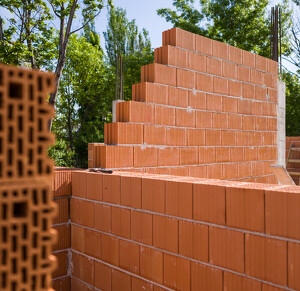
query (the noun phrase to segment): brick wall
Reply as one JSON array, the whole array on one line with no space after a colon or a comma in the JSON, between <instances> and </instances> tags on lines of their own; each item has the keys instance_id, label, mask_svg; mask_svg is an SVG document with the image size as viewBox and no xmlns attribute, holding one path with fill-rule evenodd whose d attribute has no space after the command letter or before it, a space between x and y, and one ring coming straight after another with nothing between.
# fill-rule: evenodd
<instances>
[{"instance_id":1,"label":"brick wall","mask_svg":"<svg viewBox=\"0 0 300 291\"><path fill-rule=\"evenodd\" d=\"M287 159L288 155L291 144L295 146L293 147L297 147L300 148L300 137L286 137L286 157ZM287 165L287 169L294 172L300 172L300 164L298 163L288 163ZM300 152L292 152L290 158L295 159L299 159L300 161ZM294 180L297 185L300 185L300 178L296 176L292 176Z\"/></svg>"},{"instance_id":2,"label":"brick wall","mask_svg":"<svg viewBox=\"0 0 300 291\"><path fill-rule=\"evenodd\" d=\"M140 171L144 172L220 179L259 182L278 183L269 170L269 165L276 163L277 155L277 63L271 60L210 39L175 28L163 32L163 46L155 50L155 63L143 66L141 72L141 83L133 86L132 101L117 103L117 122L105 125L105 144L90 144L89 149L89 167L99 167Z\"/></svg>"},{"instance_id":3,"label":"brick wall","mask_svg":"<svg viewBox=\"0 0 300 291\"><path fill-rule=\"evenodd\" d=\"M300 290L300 187L247 183L135 173L117 172L111 175L87 172L72 172L73 195L71 201L71 285L73 290L202 290L211 291L245 290L274 291L281 290Z\"/></svg>"}]
</instances>

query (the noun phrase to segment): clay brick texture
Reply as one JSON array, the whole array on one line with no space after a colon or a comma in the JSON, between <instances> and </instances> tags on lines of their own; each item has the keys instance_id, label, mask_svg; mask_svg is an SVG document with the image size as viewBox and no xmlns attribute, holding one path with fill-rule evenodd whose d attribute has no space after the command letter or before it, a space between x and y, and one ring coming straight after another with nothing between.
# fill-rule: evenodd
<instances>
[{"instance_id":1,"label":"clay brick texture","mask_svg":"<svg viewBox=\"0 0 300 291\"><path fill-rule=\"evenodd\" d=\"M57 233L63 233L62 227L52 228L53 220L57 208L51 197L51 181L53 170L53 162L47 157L47 148L53 141L53 136L49 132L48 123L54 112L53 107L47 104L47 95L53 90L55 79L53 74L13 67L0 64L0 289L4 291L29 290L52 290L51 273L60 273L59 269L55 270L57 263L63 260L63 256L55 256L51 254L53 249L64 247L58 243L54 245ZM61 214L56 220L64 220L66 205L60 202ZM64 240L67 245L68 240Z\"/></svg>"},{"instance_id":2,"label":"clay brick texture","mask_svg":"<svg viewBox=\"0 0 300 291\"><path fill-rule=\"evenodd\" d=\"M242 290L300 290L300 227L299 223L300 187L206 179L117 171L111 174L95 173L87 171L72 172L71 225L71 245L69 256L71 290L192 290L231 291ZM69 284L62 271L61 284ZM61 252L59 260L63 263L66 259Z\"/></svg>"},{"instance_id":3,"label":"clay brick texture","mask_svg":"<svg viewBox=\"0 0 300 291\"><path fill-rule=\"evenodd\" d=\"M288 157L289 150L292 144L293 147L300 148L300 137L286 137L286 157ZM296 163L290 162L287 165L287 169L292 172L300 172L300 163ZM300 151L292 151L290 157L290 159L299 160L300 158ZM296 185L300 185L300 176L295 176L293 175L292 177Z\"/></svg>"},{"instance_id":4,"label":"clay brick texture","mask_svg":"<svg viewBox=\"0 0 300 291\"><path fill-rule=\"evenodd\" d=\"M275 164L277 159L277 63L273 61L222 43L176 28L163 32L163 46L154 50L155 63L143 66L141 72L141 83L133 85L132 101L119 102L116 106L116 123L105 124L105 144L89 144L89 168L98 167L116 169L123 169L158 174L180 175L197 177L270 183L278 183L269 168L269 164ZM249 151L255 151L258 155L248 155Z\"/></svg>"}]
</instances>

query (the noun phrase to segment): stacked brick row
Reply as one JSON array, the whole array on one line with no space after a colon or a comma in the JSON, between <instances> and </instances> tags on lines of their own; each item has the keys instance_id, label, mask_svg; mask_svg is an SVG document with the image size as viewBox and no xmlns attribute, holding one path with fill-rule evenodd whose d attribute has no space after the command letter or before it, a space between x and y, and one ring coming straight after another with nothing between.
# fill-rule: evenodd
<instances>
[{"instance_id":1,"label":"stacked brick row","mask_svg":"<svg viewBox=\"0 0 300 291\"><path fill-rule=\"evenodd\" d=\"M292 145L297 148L300 148L300 137L286 137L286 158L288 157L290 146ZM289 162L287 165L287 169L290 171L295 172L300 172L300 163L293 163ZM292 151L290 157L290 159L295 159L300 161L300 151ZM300 177L298 176L292 176L292 177L297 185L300 185Z\"/></svg>"},{"instance_id":2,"label":"stacked brick row","mask_svg":"<svg viewBox=\"0 0 300 291\"><path fill-rule=\"evenodd\" d=\"M141 74L142 83L133 85L132 101L121 102L116 105L116 122L105 125L105 144L90 144L90 167L98 167L118 169L133 169L149 173L154 173L234 180L238 179L246 181L272 183L276 181L269 169L269 165L275 163L277 156L277 63L268 59L213 40L178 29L174 28L163 33L163 46L155 50L155 63L142 67Z\"/></svg>"},{"instance_id":3,"label":"stacked brick row","mask_svg":"<svg viewBox=\"0 0 300 291\"><path fill-rule=\"evenodd\" d=\"M51 273L55 267L55 258L51 255L53 241L55 237L55 232L51 227L55 210L55 206L52 201L50 180L52 175L52 162L47 156L47 148L53 142L53 137L48 129L48 123L53 114L53 108L46 104L47 94L53 90L55 80L52 74L0 65L0 289L13 291L20 290L51 290Z\"/></svg>"},{"instance_id":4,"label":"stacked brick row","mask_svg":"<svg viewBox=\"0 0 300 291\"><path fill-rule=\"evenodd\" d=\"M70 236L71 231L70 220L70 200L72 191L71 178L71 170L66 168L56 168L54 173L54 177L52 181L52 191L53 199L56 204L58 209L58 213L57 217L53 220L53 228L57 231L58 235L58 239L56 244L53 249L53 255L57 258L58 266L54 273L52 275L52 280L53 288L57 291L65 291L70 290L70 279L68 275L68 271L69 263L68 256L71 243L70 242L71 237Z\"/></svg>"},{"instance_id":5,"label":"stacked brick row","mask_svg":"<svg viewBox=\"0 0 300 291\"><path fill-rule=\"evenodd\" d=\"M85 172L72 172L73 195L71 201L71 255L72 261L71 284L72 290L196 290L216 291L235 290L263 291L300 290L300 218L299 214L300 200L300 188L296 186L285 186L256 184L148 174L118 172L110 175L106 174Z\"/></svg>"}]
</instances>

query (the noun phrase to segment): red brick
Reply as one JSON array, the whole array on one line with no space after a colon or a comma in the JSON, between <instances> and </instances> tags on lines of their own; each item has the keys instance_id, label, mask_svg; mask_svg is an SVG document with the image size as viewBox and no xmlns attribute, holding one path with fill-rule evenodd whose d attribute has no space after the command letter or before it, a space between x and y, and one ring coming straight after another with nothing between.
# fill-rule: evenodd
<instances>
[{"instance_id":1,"label":"red brick","mask_svg":"<svg viewBox=\"0 0 300 291\"><path fill-rule=\"evenodd\" d=\"M190 71L181 69L177 69L177 87L181 87L183 88L194 89L195 87L195 72Z\"/></svg>"},{"instance_id":2,"label":"red brick","mask_svg":"<svg viewBox=\"0 0 300 291\"><path fill-rule=\"evenodd\" d=\"M195 36L196 40L196 51L207 55L213 55L212 48L212 40L202 36L196 34Z\"/></svg>"},{"instance_id":3,"label":"red brick","mask_svg":"<svg viewBox=\"0 0 300 291\"><path fill-rule=\"evenodd\" d=\"M179 88L172 87L168 87L168 104L172 106L181 107L188 107L188 96L190 91L181 89Z\"/></svg>"},{"instance_id":4,"label":"red brick","mask_svg":"<svg viewBox=\"0 0 300 291\"><path fill-rule=\"evenodd\" d=\"M246 52L248 51L243 51L243 65L250 67L255 68L255 55L254 53Z\"/></svg>"},{"instance_id":5,"label":"red brick","mask_svg":"<svg viewBox=\"0 0 300 291\"><path fill-rule=\"evenodd\" d=\"M222 61L224 62L222 62L223 68L222 75L227 78L234 79L238 78L237 77L237 65L233 63L227 62Z\"/></svg>"},{"instance_id":6,"label":"red brick","mask_svg":"<svg viewBox=\"0 0 300 291\"><path fill-rule=\"evenodd\" d=\"M251 115L252 113L252 109L251 111L252 107L252 102L249 100L238 100L238 113L243 114Z\"/></svg>"},{"instance_id":7,"label":"red brick","mask_svg":"<svg viewBox=\"0 0 300 291\"><path fill-rule=\"evenodd\" d=\"M277 131L277 119L275 118L267 118L267 130L272 131ZM276 142L276 139L275 140Z\"/></svg>"},{"instance_id":8,"label":"red brick","mask_svg":"<svg viewBox=\"0 0 300 291\"><path fill-rule=\"evenodd\" d=\"M95 287L101 290L111 290L112 269L105 265L99 262L95 261L95 275L96 273L95 280Z\"/></svg>"},{"instance_id":9,"label":"red brick","mask_svg":"<svg viewBox=\"0 0 300 291\"><path fill-rule=\"evenodd\" d=\"M264 83L264 77L263 73L257 70L253 69L251 69L250 72L250 79L251 83L255 84L256 85L263 85Z\"/></svg>"},{"instance_id":10,"label":"red brick","mask_svg":"<svg viewBox=\"0 0 300 291\"><path fill-rule=\"evenodd\" d=\"M140 248L140 276L150 280L153 280L154 282L163 283L163 256L162 252L142 246Z\"/></svg>"},{"instance_id":11,"label":"red brick","mask_svg":"<svg viewBox=\"0 0 300 291\"><path fill-rule=\"evenodd\" d=\"M256 117L254 116L243 116L242 127L243 130L255 130L256 124Z\"/></svg>"},{"instance_id":12,"label":"red brick","mask_svg":"<svg viewBox=\"0 0 300 291\"><path fill-rule=\"evenodd\" d=\"M141 146L142 147L137 146L135 147L134 148L134 167L156 167L157 165L157 158L158 154L157 152L157 148L153 148Z\"/></svg>"},{"instance_id":13,"label":"red brick","mask_svg":"<svg viewBox=\"0 0 300 291\"><path fill-rule=\"evenodd\" d=\"M258 100L266 101L267 99L267 88L258 86L256 86L255 89L255 99Z\"/></svg>"},{"instance_id":14,"label":"red brick","mask_svg":"<svg viewBox=\"0 0 300 291\"><path fill-rule=\"evenodd\" d=\"M226 180L230 179L234 179L238 178L238 165L236 164L223 164L222 167L222 179L226 179Z\"/></svg>"},{"instance_id":15,"label":"red brick","mask_svg":"<svg viewBox=\"0 0 300 291\"><path fill-rule=\"evenodd\" d=\"M120 202L120 197L121 181L120 176L107 174L104 174L103 177L103 201L112 203L119 204Z\"/></svg>"},{"instance_id":16,"label":"red brick","mask_svg":"<svg viewBox=\"0 0 300 291\"><path fill-rule=\"evenodd\" d=\"M167 250L174 253L178 253L178 220L176 219L163 216L154 215L153 218L153 245L158 248Z\"/></svg>"},{"instance_id":17,"label":"red brick","mask_svg":"<svg viewBox=\"0 0 300 291\"><path fill-rule=\"evenodd\" d=\"M130 275L127 274L115 269L112 269L112 291L125 290L131 290L131 279Z\"/></svg>"},{"instance_id":18,"label":"red brick","mask_svg":"<svg viewBox=\"0 0 300 291\"><path fill-rule=\"evenodd\" d=\"M225 225L225 188L220 186L209 185L199 184L194 184L193 195L194 219L199 221L203 221Z\"/></svg>"},{"instance_id":19,"label":"red brick","mask_svg":"<svg viewBox=\"0 0 300 291\"><path fill-rule=\"evenodd\" d=\"M265 117L256 117L256 130L261 131L267 130L267 118Z\"/></svg>"},{"instance_id":20,"label":"red brick","mask_svg":"<svg viewBox=\"0 0 300 291\"><path fill-rule=\"evenodd\" d=\"M261 291L261 282L247 278L248 277L239 276L235 274L227 272L224 272L224 290L247 291Z\"/></svg>"},{"instance_id":21,"label":"red brick","mask_svg":"<svg viewBox=\"0 0 300 291\"><path fill-rule=\"evenodd\" d=\"M242 66L238 66L237 71L237 77L239 81L247 82L250 83L250 69L246 67Z\"/></svg>"},{"instance_id":22,"label":"red brick","mask_svg":"<svg viewBox=\"0 0 300 291\"><path fill-rule=\"evenodd\" d=\"M249 145L249 132L243 131L237 131L237 145L240 146L245 146Z\"/></svg>"},{"instance_id":23,"label":"red brick","mask_svg":"<svg viewBox=\"0 0 300 291\"><path fill-rule=\"evenodd\" d=\"M208 262L208 226L197 223L189 222L190 221L185 221L179 220L179 254L181 255L201 261Z\"/></svg>"},{"instance_id":24,"label":"red brick","mask_svg":"<svg viewBox=\"0 0 300 291\"><path fill-rule=\"evenodd\" d=\"M145 124L144 127L144 142L145 144L154 145L165 145L166 143L166 127L162 126L153 125L149 125Z\"/></svg>"},{"instance_id":25,"label":"red brick","mask_svg":"<svg viewBox=\"0 0 300 291\"><path fill-rule=\"evenodd\" d=\"M102 255L102 260L113 265L118 266L119 266L119 239L105 234L103 234L101 235L102 239L102 247L101 251Z\"/></svg>"},{"instance_id":26,"label":"red brick","mask_svg":"<svg viewBox=\"0 0 300 291\"><path fill-rule=\"evenodd\" d=\"M238 176L239 178L244 177L250 177L251 175L251 164L249 163L239 163L238 166Z\"/></svg>"},{"instance_id":27,"label":"red brick","mask_svg":"<svg viewBox=\"0 0 300 291\"><path fill-rule=\"evenodd\" d=\"M212 126L212 114L211 112L201 111L197 111L196 114L196 127L199 128L211 128Z\"/></svg>"},{"instance_id":28,"label":"red brick","mask_svg":"<svg viewBox=\"0 0 300 291\"><path fill-rule=\"evenodd\" d=\"M264 213L265 210L264 191L262 190L246 189L232 188L226 188L226 209L227 225L231 227L238 228L246 229L252 231L260 232L264 232L264 224L265 226Z\"/></svg>"},{"instance_id":29,"label":"red brick","mask_svg":"<svg viewBox=\"0 0 300 291\"><path fill-rule=\"evenodd\" d=\"M180 163L180 155L179 148L175 147L167 147L165 148L159 148L158 151L158 166L178 166Z\"/></svg>"},{"instance_id":30,"label":"red brick","mask_svg":"<svg viewBox=\"0 0 300 291\"><path fill-rule=\"evenodd\" d=\"M244 272L244 235L243 233L221 228L209 227L209 261L211 264L223 267L242 273Z\"/></svg>"},{"instance_id":31,"label":"red brick","mask_svg":"<svg viewBox=\"0 0 300 291\"><path fill-rule=\"evenodd\" d=\"M228 60L228 58L229 46L226 44L221 42L215 41L214 40L212 44L213 52L213 56L226 60Z\"/></svg>"},{"instance_id":32,"label":"red brick","mask_svg":"<svg viewBox=\"0 0 300 291\"><path fill-rule=\"evenodd\" d=\"M230 161L230 148L228 147L216 147L216 162L219 163L226 163Z\"/></svg>"},{"instance_id":33,"label":"red brick","mask_svg":"<svg viewBox=\"0 0 300 291\"><path fill-rule=\"evenodd\" d=\"M234 131L225 130L221 132L221 145L226 146L235 146L236 144L236 132Z\"/></svg>"},{"instance_id":34,"label":"red brick","mask_svg":"<svg viewBox=\"0 0 300 291\"><path fill-rule=\"evenodd\" d=\"M85 282L93 286L94 284L94 277L95 279L94 272L94 260L91 259L79 254L72 252L73 267L72 271L72 275Z\"/></svg>"},{"instance_id":35,"label":"red brick","mask_svg":"<svg viewBox=\"0 0 300 291\"><path fill-rule=\"evenodd\" d=\"M213 92L213 78L212 76L198 73L196 73L196 89L200 91L211 92Z\"/></svg>"},{"instance_id":36,"label":"red brick","mask_svg":"<svg viewBox=\"0 0 300 291\"><path fill-rule=\"evenodd\" d=\"M206 170L206 166L204 165L201 165L197 166L190 166L189 169L189 176L191 177L206 178L207 176Z\"/></svg>"},{"instance_id":37,"label":"red brick","mask_svg":"<svg viewBox=\"0 0 300 291\"><path fill-rule=\"evenodd\" d=\"M229 61L234 62L240 64L242 64L242 58L243 50L240 49L232 46L229 46Z\"/></svg>"},{"instance_id":38,"label":"red brick","mask_svg":"<svg viewBox=\"0 0 300 291\"><path fill-rule=\"evenodd\" d=\"M142 208L148 210L163 213L165 213L165 181L161 180L149 179L143 179L142 182Z\"/></svg>"},{"instance_id":39,"label":"red brick","mask_svg":"<svg viewBox=\"0 0 300 291\"><path fill-rule=\"evenodd\" d=\"M189 147L185 148L180 148L180 165L195 165L199 163L198 160L198 148L196 147ZM202 134L202 130L200 130L201 132Z\"/></svg>"},{"instance_id":40,"label":"red brick","mask_svg":"<svg viewBox=\"0 0 300 291\"><path fill-rule=\"evenodd\" d=\"M81 224L84 226L92 228L94 227L94 211L95 203L87 201L80 201L80 213L79 211L81 218Z\"/></svg>"},{"instance_id":41,"label":"red brick","mask_svg":"<svg viewBox=\"0 0 300 291\"><path fill-rule=\"evenodd\" d=\"M190 109L176 109L176 126L183 127L195 127L196 123L195 111Z\"/></svg>"},{"instance_id":42,"label":"red brick","mask_svg":"<svg viewBox=\"0 0 300 291\"><path fill-rule=\"evenodd\" d=\"M132 291L138 291L142 290L149 291L153 291L153 284L150 283L150 282L142 280L138 278L134 277L132 277Z\"/></svg>"},{"instance_id":43,"label":"red brick","mask_svg":"<svg viewBox=\"0 0 300 291\"><path fill-rule=\"evenodd\" d=\"M259 55L255 55L255 66L258 70L267 71L268 71L268 59Z\"/></svg>"},{"instance_id":44,"label":"red brick","mask_svg":"<svg viewBox=\"0 0 300 291\"><path fill-rule=\"evenodd\" d=\"M213 113L213 128L217 129L218 128L223 129L227 129L228 127L228 114L224 113Z\"/></svg>"},{"instance_id":45,"label":"red brick","mask_svg":"<svg viewBox=\"0 0 300 291\"><path fill-rule=\"evenodd\" d=\"M190 52L188 53L189 57L189 69L201 72L206 72L206 59L207 57L203 55L197 54L193 52Z\"/></svg>"},{"instance_id":46,"label":"red brick","mask_svg":"<svg viewBox=\"0 0 300 291\"><path fill-rule=\"evenodd\" d=\"M137 274L139 274L139 267L140 249L139 245L128 241L121 240L119 241L120 261L120 267L130 272Z\"/></svg>"},{"instance_id":47,"label":"red brick","mask_svg":"<svg viewBox=\"0 0 300 291\"><path fill-rule=\"evenodd\" d=\"M132 100L135 101L140 101L152 103L163 104L168 104L168 87L164 85L161 85L153 83L143 82L145 83L133 84L132 89Z\"/></svg>"},{"instance_id":48,"label":"red brick","mask_svg":"<svg viewBox=\"0 0 300 291\"><path fill-rule=\"evenodd\" d=\"M128 177L122 176L121 179L121 204L130 207L137 208L141 208L141 182L142 182L141 178L133 177Z\"/></svg>"},{"instance_id":49,"label":"red brick","mask_svg":"<svg viewBox=\"0 0 300 291\"><path fill-rule=\"evenodd\" d=\"M243 98L251 99L255 99L255 86L252 84L243 83L243 87L242 85L243 91L243 95L242 93Z\"/></svg>"},{"instance_id":50,"label":"red brick","mask_svg":"<svg viewBox=\"0 0 300 291\"><path fill-rule=\"evenodd\" d=\"M240 82L229 80L228 81L228 86L229 90L228 92L230 96L241 97L242 95L242 83Z\"/></svg>"},{"instance_id":51,"label":"red brick","mask_svg":"<svg viewBox=\"0 0 300 291\"><path fill-rule=\"evenodd\" d=\"M270 88L267 89L269 97L271 102L277 102L278 97L277 90Z\"/></svg>"},{"instance_id":52,"label":"red brick","mask_svg":"<svg viewBox=\"0 0 300 291\"><path fill-rule=\"evenodd\" d=\"M195 51L195 41L196 35L190 32L177 28L173 28L164 32L163 33L163 45L170 45L175 46L189 50L194 51Z\"/></svg>"},{"instance_id":53,"label":"red brick","mask_svg":"<svg viewBox=\"0 0 300 291\"><path fill-rule=\"evenodd\" d=\"M288 193L288 237L300 240L300 214L299 210L300 204L300 198L299 193Z\"/></svg>"},{"instance_id":54,"label":"red brick","mask_svg":"<svg viewBox=\"0 0 300 291\"><path fill-rule=\"evenodd\" d=\"M267 73L264 73L264 84L268 87L275 88L276 90L277 86L277 76L272 75Z\"/></svg>"},{"instance_id":55,"label":"red brick","mask_svg":"<svg viewBox=\"0 0 300 291\"><path fill-rule=\"evenodd\" d=\"M228 93L228 80L223 78L215 77L213 77L213 92L215 93L227 95Z\"/></svg>"},{"instance_id":56,"label":"red brick","mask_svg":"<svg viewBox=\"0 0 300 291\"><path fill-rule=\"evenodd\" d=\"M77 251L83 253L85 252L85 245L86 241L85 230L83 227L80 227L75 225L71 225L71 248Z\"/></svg>"},{"instance_id":57,"label":"red brick","mask_svg":"<svg viewBox=\"0 0 300 291\"><path fill-rule=\"evenodd\" d=\"M203 129L188 129L188 146L200 146L205 145L205 130ZM197 159L198 161L198 158Z\"/></svg>"},{"instance_id":58,"label":"red brick","mask_svg":"<svg viewBox=\"0 0 300 291\"><path fill-rule=\"evenodd\" d=\"M288 242L288 286L293 289L298 290L300 289L300 275L299 277L300 271L300 244L298 243Z\"/></svg>"},{"instance_id":59,"label":"red brick","mask_svg":"<svg viewBox=\"0 0 300 291\"><path fill-rule=\"evenodd\" d=\"M176 86L176 68L171 67L169 66L158 64L154 63L156 64L151 64L143 66L142 65L141 72L141 82L149 82L163 84L172 86Z\"/></svg>"},{"instance_id":60,"label":"red brick","mask_svg":"<svg viewBox=\"0 0 300 291\"><path fill-rule=\"evenodd\" d=\"M218 59L210 57L208 57L206 58L207 64L207 73L219 76L223 75L222 74L222 61Z\"/></svg>"},{"instance_id":61,"label":"red brick","mask_svg":"<svg viewBox=\"0 0 300 291\"><path fill-rule=\"evenodd\" d=\"M206 130L206 145L209 146L217 146L221 145L221 131L219 130Z\"/></svg>"},{"instance_id":62,"label":"red brick","mask_svg":"<svg viewBox=\"0 0 300 291\"><path fill-rule=\"evenodd\" d=\"M184 50L177 48L173 46L166 45L166 46L161 47L154 50L154 53L155 63L165 64L182 68L188 68L188 62L189 64L188 56L188 52Z\"/></svg>"},{"instance_id":63,"label":"red brick","mask_svg":"<svg viewBox=\"0 0 300 291\"><path fill-rule=\"evenodd\" d=\"M118 236L124 237L126 238L130 238L130 210L117 207L112 207L111 211L112 223L112 233Z\"/></svg>"},{"instance_id":64,"label":"red brick","mask_svg":"<svg viewBox=\"0 0 300 291\"><path fill-rule=\"evenodd\" d=\"M186 259L174 256L168 254L164 254L164 285L177 290L190 290L190 261Z\"/></svg>"},{"instance_id":65,"label":"red brick","mask_svg":"<svg viewBox=\"0 0 300 291\"><path fill-rule=\"evenodd\" d=\"M203 164L214 163L216 162L216 148L214 147L200 147L199 150L199 161L200 165L202 162Z\"/></svg>"},{"instance_id":66,"label":"red brick","mask_svg":"<svg viewBox=\"0 0 300 291\"><path fill-rule=\"evenodd\" d=\"M228 128L231 129L242 129L242 116L240 115L229 114L228 117Z\"/></svg>"},{"instance_id":67,"label":"red brick","mask_svg":"<svg viewBox=\"0 0 300 291\"><path fill-rule=\"evenodd\" d=\"M87 176L87 198L93 200L102 201L103 197L103 177L101 174L95 173L88 173Z\"/></svg>"},{"instance_id":68,"label":"red brick","mask_svg":"<svg viewBox=\"0 0 300 291\"><path fill-rule=\"evenodd\" d=\"M110 233L111 231L111 207L106 205L99 204L95 204L95 213L94 220L95 228L98 230Z\"/></svg>"},{"instance_id":69,"label":"red brick","mask_svg":"<svg viewBox=\"0 0 300 291\"><path fill-rule=\"evenodd\" d=\"M86 198L86 188L87 186L86 181L87 173L85 172L72 172L72 194L75 196Z\"/></svg>"},{"instance_id":70,"label":"red brick","mask_svg":"<svg viewBox=\"0 0 300 291\"><path fill-rule=\"evenodd\" d=\"M189 99L188 106L189 106L194 109L206 109L206 93L193 91L189 91L189 96L188 94Z\"/></svg>"},{"instance_id":71,"label":"red brick","mask_svg":"<svg viewBox=\"0 0 300 291\"><path fill-rule=\"evenodd\" d=\"M194 291L202 290L209 291L223 291L223 271L197 263L192 261L191 264L191 290Z\"/></svg>"},{"instance_id":72,"label":"red brick","mask_svg":"<svg viewBox=\"0 0 300 291\"><path fill-rule=\"evenodd\" d=\"M99 232L93 231L86 229L85 232L86 243L85 244L85 253L90 256L99 259L101 259L102 255L101 254L101 235Z\"/></svg>"},{"instance_id":73,"label":"red brick","mask_svg":"<svg viewBox=\"0 0 300 291\"><path fill-rule=\"evenodd\" d=\"M175 110L176 109L172 108L158 105L156 106L155 107L155 116L154 120L156 124L167 125L171 125L171 126L175 125Z\"/></svg>"},{"instance_id":74,"label":"red brick","mask_svg":"<svg viewBox=\"0 0 300 291\"><path fill-rule=\"evenodd\" d=\"M182 166L180 167L170 167L169 169L169 173L168 173L169 175L182 176L189 176L189 167L187 166L182 167Z\"/></svg>"},{"instance_id":75,"label":"red brick","mask_svg":"<svg viewBox=\"0 0 300 291\"><path fill-rule=\"evenodd\" d=\"M206 103L207 101L206 106L207 110L220 112L221 110L222 112L222 96L210 94L207 94Z\"/></svg>"},{"instance_id":76,"label":"red brick","mask_svg":"<svg viewBox=\"0 0 300 291\"><path fill-rule=\"evenodd\" d=\"M179 182L171 181L166 181L166 214L179 217L188 218L192 219L192 203L193 199L192 192L192 184L188 183Z\"/></svg>"},{"instance_id":77,"label":"red brick","mask_svg":"<svg viewBox=\"0 0 300 291\"><path fill-rule=\"evenodd\" d=\"M207 178L210 179L222 179L223 175L222 174L222 165L220 164L214 164L212 165L207 165Z\"/></svg>"},{"instance_id":78,"label":"red brick","mask_svg":"<svg viewBox=\"0 0 300 291\"><path fill-rule=\"evenodd\" d=\"M148 104L144 102L126 101L124 102L119 102L116 107L117 115L116 121L119 122L128 122L147 123L153 123L154 113L154 107L152 104Z\"/></svg>"},{"instance_id":79,"label":"red brick","mask_svg":"<svg viewBox=\"0 0 300 291\"><path fill-rule=\"evenodd\" d=\"M230 162L240 162L244 161L244 148L242 147L231 147L230 150Z\"/></svg>"},{"instance_id":80,"label":"red brick","mask_svg":"<svg viewBox=\"0 0 300 291\"><path fill-rule=\"evenodd\" d=\"M173 146L186 146L187 144L187 131L186 129L176 128L167 128L166 131L166 145Z\"/></svg>"},{"instance_id":81,"label":"red brick","mask_svg":"<svg viewBox=\"0 0 300 291\"><path fill-rule=\"evenodd\" d=\"M250 276L254 277L274 283L285 286L287 283L287 243L288 242L249 234L246 234L245 237L246 242L245 257L245 262L246 274Z\"/></svg>"},{"instance_id":82,"label":"red brick","mask_svg":"<svg viewBox=\"0 0 300 291\"><path fill-rule=\"evenodd\" d=\"M152 245L152 215L147 213L132 211L131 214L131 239L145 244Z\"/></svg>"},{"instance_id":83,"label":"red brick","mask_svg":"<svg viewBox=\"0 0 300 291\"><path fill-rule=\"evenodd\" d=\"M222 100L222 111L224 112L237 113L237 103L238 99L235 98L225 97L223 95Z\"/></svg>"}]
</instances>

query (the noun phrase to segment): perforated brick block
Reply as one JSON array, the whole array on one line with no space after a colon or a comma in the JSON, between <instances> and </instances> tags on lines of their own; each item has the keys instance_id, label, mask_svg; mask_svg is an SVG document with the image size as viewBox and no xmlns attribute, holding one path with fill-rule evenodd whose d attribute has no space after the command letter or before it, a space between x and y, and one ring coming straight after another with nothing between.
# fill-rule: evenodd
<instances>
[{"instance_id":1,"label":"perforated brick block","mask_svg":"<svg viewBox=\"0 0 300 291\"><path fill-rule=\"evenodd\" d=\"M51 200L49 183L32 181L30 182L0 184L0 284L0 289L4 291L27 290L49 290L51 286L51 273L54 269L56 265L55 258L51 255L52 245L56 237L56 233L51 227L56 208L54 203Z\"/></svg>"},{"instance_id":2,"label":"perforated brick block","mask_svg":"<svg viewBox=\"0 0 300 291\"><path fill-rule=\"evenodd\" d=\"M53 162L46 156L48 146L53 143L53 135L49 132L48 123L54 113L53 107L47 104L47 94L53 91L55 82L53 74L8 66L0 64L0 177L1 181L11 181L15 179L26 178L31 178L37 176L46 176L50 177L52 173Z\"/></svg>"}]
</instances>

